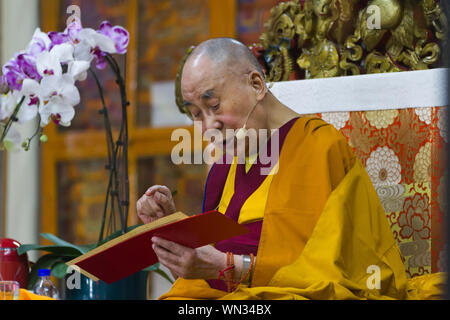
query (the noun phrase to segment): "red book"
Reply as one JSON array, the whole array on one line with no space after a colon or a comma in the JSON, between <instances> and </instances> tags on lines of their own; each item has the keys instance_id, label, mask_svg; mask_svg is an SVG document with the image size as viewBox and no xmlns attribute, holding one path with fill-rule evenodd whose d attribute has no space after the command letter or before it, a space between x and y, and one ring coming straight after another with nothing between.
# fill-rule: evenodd
<instances>
[{"instance_id":1,"label":"red book","mask_svg":"<svg viewBox=\"0 0 450 320\"><path fill-rule=\"evenodd\" d=\"M155 236L172 241L187 247L196 248L230 238L248 233L248 229L217 211L210 211L199 215L188 216L181 212L177 212L173 214L136 228L121 236L111 240L96 248L68 262L69 266L76 265L81 273L95 281L101 280L110 284L141 270L158 262L158 258L152 248L151 238Z\"/></svg>"}]
</instances>

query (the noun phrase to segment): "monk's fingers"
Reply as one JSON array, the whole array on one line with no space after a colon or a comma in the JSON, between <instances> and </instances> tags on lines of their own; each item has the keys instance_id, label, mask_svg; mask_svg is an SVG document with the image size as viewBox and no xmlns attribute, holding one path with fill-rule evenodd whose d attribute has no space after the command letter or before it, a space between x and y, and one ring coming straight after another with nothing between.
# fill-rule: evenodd
<instances>
[{"instance_id":1,"label":"monk's fingers","mask_svg":"<svg viewBox=\"0 0 450 320\"><path fill-rule=\"evenodd\" d=\"M136 207L138 216L146 223L152 220L157 219L164 216L164 209L156 203L154 199L145 195L144 194L137 202Z\"/></svg>"},{"instance_id":2,"label":"monk's fingers","mask_svg":"<svg viewBox=\"0 0 450 320\"><path fill-rule=\"evenodd\" d=\"M145 194L148 196L152 195L157 189L161 187L161 185L154 185L150 187L146 190Z\"/></svg>"},{"instance_id":3,"label":"monk's fingers","mask_svg":"<svg viewBox=\"0 0 450 320\"><path fill-rule=\"evenodd\" d=\"M185 252L181 255L175 254L164 247L162 247L154 243L152 247L158 257L159 262L170 270L174 274L178 277L182 277L187 279L192 278L192 255L189 251Z\"/></svg>"},{"instance_id":4,"label":"monk's fingers","mask_svg":"<svg viewBox=\"0 0 450 320\"><path fill-rule=\"evenodd\" d=\"M144 204L146 200L147 196L145 194L139 198L136 203L136 208L138 212L142 211L143 209Z\"/></svg>"},{"instance_id":5,"label":"monk's fingers","mask_svg":"<svg viewBox=\"0 0 450 320\"><path fill-rule=\"evenodd\" d=\"M170 189L166 186L160 186L157 191L165 195L168 199L172 199L172 193Z\"/></svg>"},{"instance_id":6,"label":"monk's fingers","mask_svg":"<svg viewBox=\"0 0 450 320\"><path fill-rule=\"evenodd\" d=\"M152 247L155 253L158 257L159 262L163 264L165 266L172 270L178 267L179 265L179 257L162 247L157 245L158 244L153 244Z\"/></svg>"},{"instance_id":7,"label":"monk's fingers","mask_svg":"<svg viewBox=\"0 0 450 320\"><path fill-rule=\"evenodd\" d=\"M153 195L156 191L160 192L167 196L169 198L171 198L171 193L170 189L166 186L162 185L154 185L147 189L147 190L145 194L149 196Z\"/></svg>"},{"instance_id":8,"label":"monk's fingers","mask_svg":"<svg viewBox=\"0 0 450 320\"><path fill-rule=\"evenodd\" d=\"M166 212L168 214L172 213L176 211L175 206L175 205L171 196L169 197L165 194L162 193L158 191L157 190L154 194L154 198L156 203L160 206L161 206L165 213Z\"/></svg>"},{"instance_id":9,"label":"monk's fingers","mask_svg":"<svg viewBox=\"0 0 450 320\"><path fill-rule=\"evenodd\" d=\"M165 215L164 210L152 197L149 197L148 201L149 213L151 215L156 218L160 218L164 216Z\"/></svg>"},{"instance_id":10,"label":"monk's fingers","mask_svg":"<svg viewBox=\"0 0 450 320\"><path fill-rule=\"evenodd\" d=\"M136 210L138 215L141 216L146 216L148 215L150 210L149 209L148 204L146 198L147 198L145 195L139 199L136 204Z\"/></svg>"},{"instance_id":11,"label":"monk's fingers","mask_svg":"<svg viewBox=\"0 0 450 320\"><path fill-rule=\"evenodd\" d=\"M186 247L171 241L164 239L155 236L151 239L154 244L161 247L175 255L181 258L185 254L194 249L188 248Z\"/></svg>"}]
</instances>

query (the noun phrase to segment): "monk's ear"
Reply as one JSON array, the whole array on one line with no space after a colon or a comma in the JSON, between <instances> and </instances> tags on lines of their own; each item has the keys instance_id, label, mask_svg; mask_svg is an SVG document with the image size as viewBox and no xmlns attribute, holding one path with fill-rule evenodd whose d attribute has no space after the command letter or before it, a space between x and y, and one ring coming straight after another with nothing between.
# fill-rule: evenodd
<instances>
[{"instance_id":1,"label":"monk's ear","mask_svg":"<svg viewBox=\"0 0 450 320\"><path fill-rule=\"evenodd\" d=\"M250 85L255 92L256 92L258 100L262 100L267 92L267 88L264 79L260 73L254 70L250 72L249 77Z\"/></svg>"}]
</instances>

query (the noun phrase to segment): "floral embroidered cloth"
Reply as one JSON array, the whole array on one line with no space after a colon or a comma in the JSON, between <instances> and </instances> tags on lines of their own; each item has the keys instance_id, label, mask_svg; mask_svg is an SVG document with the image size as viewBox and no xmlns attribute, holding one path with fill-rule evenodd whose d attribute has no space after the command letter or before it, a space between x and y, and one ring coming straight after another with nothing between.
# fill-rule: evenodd
<instances>
[{"instance_id":1,"label":"floral embroidered cloth","mask_svg":"<svg viewBox=\"0 0 450 320\"><path fill-rule=\"evenodd\" d=\"M432 107L356 112L340 112L316 114L326 121L332 124L341 131L365 167L374 185L385 211L395 238L401 251L408 277L413 277L440 271L447 271L446 260L445 232L442 228L445 206L445 184L448 174L446 169L444 156L448 141L447 116L445 107Z\"/></svg>"}]
</instances>

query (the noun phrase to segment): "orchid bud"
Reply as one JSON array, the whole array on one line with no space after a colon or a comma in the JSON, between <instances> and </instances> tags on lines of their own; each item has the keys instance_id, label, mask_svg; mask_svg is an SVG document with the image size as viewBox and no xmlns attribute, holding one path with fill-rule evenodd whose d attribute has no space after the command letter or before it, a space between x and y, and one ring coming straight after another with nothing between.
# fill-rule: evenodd
<instances>
[{"instance_id":1,"label":"orchid bud","mask_svg":"<svg viewBox=\"0 0 450 320\"><path fill-rule=\"evenodd\" d=\"M40 140L42 143L46 143L48 141L48 137L44 134L43 133L40 137Z\"/></svg>"}]
</instances>

